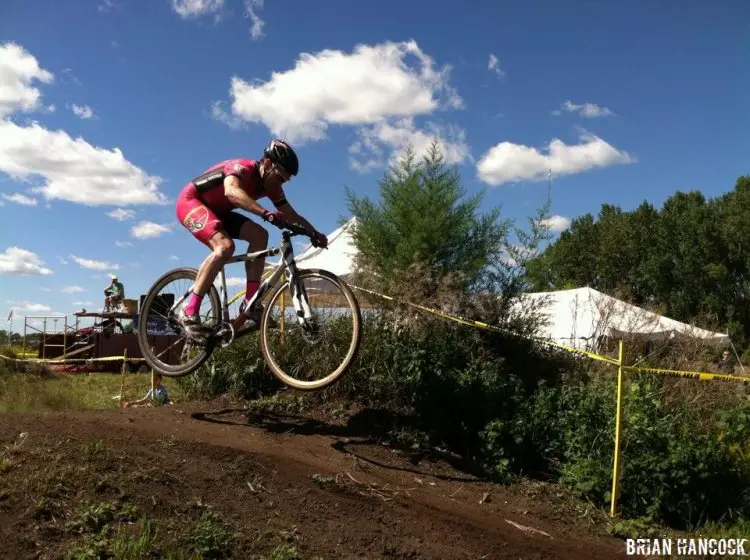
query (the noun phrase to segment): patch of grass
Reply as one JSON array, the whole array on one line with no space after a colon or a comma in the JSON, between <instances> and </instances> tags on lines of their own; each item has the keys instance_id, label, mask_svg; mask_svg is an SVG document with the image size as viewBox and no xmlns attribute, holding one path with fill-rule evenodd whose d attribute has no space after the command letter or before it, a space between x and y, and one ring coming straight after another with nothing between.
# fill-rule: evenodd
<instances>
[{"instance_id":1,"label":"patch of grass","mask_svg":"<svg viewBox=\"0 0 750 560\"><path fill-rule=\"evenodd\" d=\"M750 538L750 518L744 517L739 517L734 519L726 520L720 523L714 522L707 522L699 529L690 533L689 537L706 537L718 539L729 538L745 539Z\"/></svg>"},{"instance_id":2,"label":"patch of grass","mask_svg":"<svg viewBox=\"0 0 750 560\"><path fill-rule=\"evenodd\" d=\"M318 473L312 473L310 477L317 488L322 488L325 484L334 483L335 481L334 477L330 476L324 476Z\"/></svg>"},{"instance_id":3,"label":"patch of grass","mask_svg":"<svg viewBox=\"0 0 750 560\"><path fill-rule=\"evenodd\" d=\"M287 531L286 530L278 532L282 542L275 547L268 555L269 560L295 560L301 557L300 556L295 543L299 540L300 536L297 527L292 527L292 529Z\"/></svg>"},{"instance_id":4,"label":"patch of grass","mask_svg":"<svg viewBox=\"0 0 750 560\"><path fill-rule=\"evenodd\" d=\"M139 533L134 537L119 527L115 536L112 540L110 547L114 558L124 560L148 558L154 547L157 532L151 520L145 518L140 521Z\"/></svg>"},{"instance_id":5,"label":"patch of grass","mask_svg":"<svg viewBox=\"0 0 750 560\"><path fill-rule=\"evenodd\" d=\"M122 377L119 373L65 374L41 376L24 373L9 373L0 377L0 412L60 411L71 410L118 408L121 401L112 398L120 394ZM151 383L151 373L125 374L124 400L132 400L143 397L149 390ZM176 402L184 401L184 393L178 384L171 384L169 380L164 380L171 399Z\"/></svg>"},{"instance_id":6,"label":"patch of grass","mask_svg":"<svg viewBox=\"0 0 750 560\"><path fill-rule=\"evenodd\" d=\"M282 543L272 550L268 556L269 560L295 560L301 557L299 555L295 546L289 543Z\"/></svg>"},{"instance_id":7,"label":"patch of grass","mask_svg":"<svg viewBox=\"0 0 750 560\"><path fill-rule=\"evenodd\" d=\"M119 504L115 502L102 502L98 503L89 503L79 506L68 523L68 528L79 533L95 533L100 531L111 522L118 521L134 521L137 517L137 508L132 504Z\"/></svg>"},{"instance_id":8,"label":"patch of grass","mask_svg":"<svg viewBox=\"0 0 750 560\"><path fill-rule=\"evenodd\" d=\"M90 461L98 457L102 456L105 452L105 448L104 444L102 440L96 441L90 441L86 443L81 446L81 452L83 457L86 461Z\"/></svg>"},{"instance_id":9,"label":"patch of grass","mask_svg":"<svg viewBox=\"0 0 750 560\"><path fill-rule=\"evenodd\" d=\"M108 540L106 534L98 534L96 535L86 535L82 540L71 547L65 556L65 560L96 560L107 557L108 547Z\"/></svg>"},{"instance_id":10,"label":"patch of grass","mask_svg":"<svg viewBox=\"0 0 750 560\"><path fill-rule=\"evenodd\" d=\"M206 510L191 531L190 543L194 547L194 551L200 558L222 558L228 556L234 541L237 536L223 521L218 513L210 510Z\"/></svg>"}]
</instances>

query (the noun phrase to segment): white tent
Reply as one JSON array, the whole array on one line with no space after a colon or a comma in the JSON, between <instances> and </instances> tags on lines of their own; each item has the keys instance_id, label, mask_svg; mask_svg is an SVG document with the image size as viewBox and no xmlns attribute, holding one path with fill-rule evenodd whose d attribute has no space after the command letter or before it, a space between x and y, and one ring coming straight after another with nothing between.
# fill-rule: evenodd
<instances>
[{"instance_id":1,"label":"white tent","mask_svg":"<svg viewBox=\"0 0 750 560\"><path fill-rule=\"evenodd\" d=\"M712 345L724 345L730 343L729 335L698 328L657 314L609 296L591 288L586 287L576 289L525 294L519 300L519 305L532 301L541 306L539 310L548 324L539 328L538 336L580 349L596 350L601 337L632 339L644 341L664 341L678 337L686 337L700 339Z\"/></svg>"},{"instance_id":2,"label":"white tent","mask_svg":"<svg viewBox=\"0 0 750 560\"><path fill-rule=\"evenodd\" d=\"M328 248L324 249L311 246L301 254L294 257L299 268L319 268L329 271L345 280L354 271L354 258L357 252L350 232L356 227L357 221L354 216L343 225L328 235Z\"/></svg>"}]
</instances>

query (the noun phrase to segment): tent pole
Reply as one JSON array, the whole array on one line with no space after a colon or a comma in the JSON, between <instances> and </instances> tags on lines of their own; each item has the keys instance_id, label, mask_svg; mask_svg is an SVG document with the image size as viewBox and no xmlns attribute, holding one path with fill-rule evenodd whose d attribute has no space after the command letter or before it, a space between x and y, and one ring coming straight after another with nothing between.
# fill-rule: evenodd
<instances>
[{"instance_id":1,"label":"tent pole","mask_svg":"<svg viewBox=\"0 0 750 560\"><path fill-rule=\"evenodd\" d=\"M730 338L729 340L730 344L739 364L741 369L744 374L746 372L745 371L744 367L741 362L739 355L738 355L733 343Z\"/></svg>"}]
</instances>

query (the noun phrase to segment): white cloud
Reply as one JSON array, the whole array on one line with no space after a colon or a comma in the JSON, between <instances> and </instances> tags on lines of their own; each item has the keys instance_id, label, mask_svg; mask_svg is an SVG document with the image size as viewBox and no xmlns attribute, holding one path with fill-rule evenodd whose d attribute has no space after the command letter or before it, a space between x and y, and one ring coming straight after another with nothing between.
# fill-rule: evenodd
<instances>
[{"instance_id":1,"label":"white cloud","mask_svg":"<svg viewBox=\"0 0 750 560\"><path fill-rule=\"evenodd\" d=\"M93 109L87 105L80 106L73 103L72 108L73 113L78 117L82 119L90 119L94 117Z\"/></svg>"},{"instance_id":2,"label":"white cloud","mask_svg":"<svg viewBox=\"0 0 750 560\"><path fill-rule=\"evenodd\" d=\"M169 260L179 260L179 257L175 255L171 255L169 258L171 259Z\"/></svg>"},{"instance_id":3,"label":"white cloud","mask_svg":"<svg viewBox=\"0 0 750 560\"><path fill-rule=\"evenodd\" d=\"M0 118L7 116L18 110L29 112L35 110L40 107L41 92L31 85L35 79L43 83L51 83L54 79L53 74L41 68L36 59L19 45L11 42L0 45Z\"/></svg>"},{"instance_id":4,"label":"white cloud","mask_svg":"<svg viewBox=\"0 0 750 560\"><path fill-rule=\"evenodd\" d=\"M616 114L608 108L599 106L591 103L577 104L572 103L570 100L567 100L561 105L560 109L553 111L552 114L559 115L564 111L570 113L578 112L581 117L591 118L611 116Z\"/></svg>"},{"instance_id":5,"label":"white cloud","mask_svg":"<svg viewBox=\"0 0 750 560\"><path fill-rule=\"evenodd\" d=\"M350 146L350 166L361 173L390 164L394 164L405 152L406 146L410 144L417 158L426 155L433 140L437 137L446 163L450 165L461 163L471 158L465 132L461 129L453 126L443 129L433 123L427 123L426 130L416 129L412 118L406 118L390 123L383 121L371 127L364 127L359 130L359 140ZM385 160L384 151L387 147L390 159Z\"/></svg>"},{"instance_id":6,"label":"white cloud","mask_svg":"<svg viewBox=\"0 0 750 560\"><path fill-rule=\"evenodd\" d=\"M251 36L253 40L258 40L262 39L264 35L263 32L264 21L257 15L257 11L263 8L264 0L245 0L245 5L246 15L250 18L252 23L251 32Z\"/></svg>"},{"instance_id":7,"label":"white cloud","mask_svg":"<svg viewBox=\"0 0 750 560\"><path fill-rule=\"evenodd\" d=\"M502 142L489 149L480 159L477 164L478 177L483 181L494 186L516 181L537 181L546 178L549 169L555 175L567 175L612 165L632 163L636 160L626 152L618 150L597 136L585 132L581 137L581 143L574 145L568 145L556 138L550 142L544 154L536 148L507 142Z\"/></svg>"},{"instance_id":8,"label":"white cloud","mask_svg":"<svg viewBox=\"0 0 750 560\"><path fill-rule=\"evenodd\" d=\"M70 68L66 68L64 69L63 70L63 75L68 78L70 79L78 85L82 85L81 81L74 75L72 69Z\"/></svg>"},{"instance_id":9,"label":"white cloud","mask_svg":"<svg viewBox=\"0 0 750 560\"><path fill-rule=\"evenodd\" d=\"M132 247L134 246L132 242L128 242L126 241L124 242L120 241L115 241L116 246L120 248L127 248Z\"/></svg>"},{"instance_id":10,"label":"white cloud","mask_svg":"<svg viewBox=\"0 0 750 560\"><path fill-rule=\"evenodd\" d=\"M131 228L131 233L135 238L143 239L157 237L163 234L171 231L169 226L167 226L148 221L142 221Z\"/></svg>"},{"instance_id":11,"label":"white cloud","mask_svg":"<svg viewBox=\"0 0 750 560\"><path fill-rule=\"evenodd\" d=\"M243 119L228 112L224 108L225 103L221 101L214 101L211 106L211 115L214 119L227 125L232 129L237 130L244 128L247 124Z\"/></svg>"},{"instance_id":12,"label":"white cloud","mask_svg":"<svg viewBox=\"0 0 750 560\"><path fill-rule=\"evenodd\" d=\"M59 256L58 257L58 258L61 264L66 265L68 264L66 260L63 257Z\"/></svg>"},{"instance_id":13,"label":"white cloud","mask_svg":"<svg viewBox=\"0 0 750 560\"><path fill-rule=\"evenodd\" d=\"M101 3L98 7L98 11L103 12L105 12L111 10L116 5L114 1L115 0L103 0L102 5Z\"/></svg>"},{"instance_id":14,"label":"white cloud","mask_svg":"<svg viewBox=\"0 0 750 560\"><path fill-rule=\"evenodd\" d=\"M174 11L184 19L199 17L205 15L218 12L223 6L225 0L172 0L172 7Z\"/></svg>"},{"instance_id":15,"label":"white cloud","mask_svg":"<svg viewBox=\"0 0 750 560\"><path fill-rule=\"evenodd\" d=\"M11 195L2 194L2 197L7 200L18 204L30 206L36 206L39 202L35 199L27 196L21 193L15 193Z\"/></svg>"},{"instance_id":16,"label":"white cloud","mask_svg":"<svg viewBox=\"0 0 750 560\"><path fill-rule=\"evenodd\" d=\"M4 253L0 253L0 275L39 275L44 276L53 274L53 271L43 266L44 262L34 253L14 246L6 249Z\"/></svg>"},{"instance_id":17,"label":"white cloud","mask_svg":"<svg viewBox=\"0 0 750 560\"><path fill-rule=\"evenodd\" d=\"M135 214L134 210L118 208L114 210L107 213L108 216L120 221L124 221L129 219L133 219Z\"/></svg>"},{"instance_id":18,"label":"white cloud","mask_svg":"<svg viewBox=\"0 0 750 560\"><path fill-rule=\"evenodd\" d=\"M85 301L80 301L72 302L72 305L78 306L79 305L94 305L94 302L87 300Z\"/></svg>"},{"instance_id":19,"label":"white cloud","mask_svg":"<svg viewBox=\"0 0 750 560\"><path fill-rule=\"evenodd\" d=\"M561 232L570 227L571 223L571 219L558 215L554 215L542 221L542 224L548 227L553 232Z\"/></svg>"},{"instance_id":20,"label":"white cloud","mask_svg":"<svg viewBox=\"0 0 750 560\"><path fill-rule=\"evenodd\" d=\"M503 78L506 74L500 67L498 58L494 54L490 53L488 65L488 69L494 71L499 78Z\"/></svg>"},{"instance_id":21,"label":"white cloud","mask_svg":"<svg viewBox=\"0 0 750 560\"><path fill-rule=\"evenodd\" d=\"M98 205L163 204L167 202L166 197L157 190L162 178L151 176L125 159L119 148L108 150L90 145L81 138L73 139L64 131L49 131L36 123L28 127L21 127L9 121L0 121L0 170L16 179L26 179L32 176L41 176L47 181L43 186L32 188L33 192L42 192L47 200L58 199L91 206Z\"/></svg>"},{"instance_id":22,"label":"white cloud","mask_svg":"<svg viewBox=\"0 0 750 560\"><path fill-rule=\"evenodd\" d=\"M49 292L53 291L49 288L43 287L40 287L41 292L42 291Z\"/></svg>"},{"instance_id":23,"label":"white cloud","mask_svg":"<svg viewBox=\"0 0 750 560\"><path fill-rule=\"evenodd\" d=\"M76 285L72 286L66 286L60 290L64 293L74 293L85 292L84 288Z\"/></svg>"},{"instance_id":24,"label":"white cloud","mask_svg":"<svg viewBox=\"0 0 750 560\"><path fill-rule=\"evenodd\" d=\"M11 307L12 310L16 312L40 312L51 311L51 307L42 304L25 301L23 302L8 302L18 304Z\"/></svg>"},{"instance_id":25,"label":"white cloud","mask_svg":"<svg viewBox=\"0 0 750 560\"><path fill-rule=\"evenodd\" d=\"M5 118L17 111L29 111L39 108L41 92L30 85L34 79L50 84L54 75L40 67L35 57L13 42L0 45L0 171L17 180L28 180L33 177L41 177L46 181L43 185L32 188L32 192L43 193L47 200L58 199L89 205L108 204L159 204L167 202L166 197L158 191L160 177L152 177L125 159L120 149L108 150L92 146L81 138L73 139L65 131L49 131L34 121L31 126L22 127Z\"/></svg>"},{"instance_id":26,"label":"white cloud","mask_svg":"<svg viewBox=\"0 0 750 560\"><path fill-rule=\"evenodd\" d=\"M74 255L70 255L81 267L89 269L100 270L119 270L119 265L109 263L104 261L100 261L82 258Z\"/></svg>"},{"instance_id":27,"label":"white cloud","mask_svg":"<svg viewBox=\"0 0 750 560\"><path fill-rule=\"evenodd\" d=\"M240 277L227 277L226 280L226 284L228 287L233 286L246 286L246 278Z\"/></svg>"},{"instance_id":28,"label":"white cloud","mask_svg":"<svg viewBox=\"0 0 750 560\"><path fill-rule=\"evenodd\" d=\"M386 117L406 117L430 113L440 108L462 108L463 102L448 82L449 66L439 70L435 68L433 59L424 53L414 41L397 43L387 42L375 45L357 45L352 53L329 49L314 54L301 53L294 67L284 72L273 72L269 81L248 83L236 76L232 78L230 88L233 115L249 122L265 124L272 133L298 143L324 138L329 125L357 125L376 124Z\"/></svg>"}]
</instances>

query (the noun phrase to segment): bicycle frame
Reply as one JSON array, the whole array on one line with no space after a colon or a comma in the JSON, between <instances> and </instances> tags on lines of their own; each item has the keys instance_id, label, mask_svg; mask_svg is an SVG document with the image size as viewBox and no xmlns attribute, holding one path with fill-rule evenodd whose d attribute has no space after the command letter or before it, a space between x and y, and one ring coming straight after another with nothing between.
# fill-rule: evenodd
<instances>
[{"instance_id":1,"label":"bicycle frame","mask_svg":"<svg viewBox=\"0 0 750 560\"><path fill-rule=\"evenodd\" d=\"M274 247L259 251L231 257L219 271L219 276L221 280L220 291L220 299L222 319L225 323L230 323L229 310L229 303L227 299L226 279L224 267L234 263L250 261L260 258L282 254L282 260L273 270L270 276L262 282L257 291L250 300L246 309L251 308L256 302L261 300L276 283L284 270L289 284L298 322L305 328L312 317L306 291L297 278L297 269L291 239L295 235L302 234L298 231L294 233L284 230L282 234L282 240L279 247ZM170 310L172 314L188 296L189 290L173 304Z\"/></svg>"}]
</instances>

